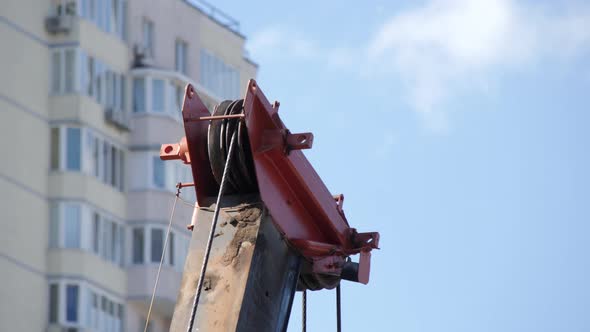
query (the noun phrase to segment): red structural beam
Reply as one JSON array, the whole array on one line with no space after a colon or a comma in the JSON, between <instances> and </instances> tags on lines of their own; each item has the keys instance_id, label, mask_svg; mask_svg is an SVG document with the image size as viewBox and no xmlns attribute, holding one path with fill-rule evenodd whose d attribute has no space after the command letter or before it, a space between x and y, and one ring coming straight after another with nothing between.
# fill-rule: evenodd
<instances>
[{"instance_id":1,"label":"red structural beam","mask_svg":"<svg viewBox=\"0 0 590 332\"><path fill-rule=\"evenodd\" d=\"M302 255L312 259L320 257L332 256L342 258L352 254L361 253L359 264L359 278L361 282L368 282L368 271L370 264L370 250L378 247L379 233L357 233L355 229L350 227L342 209L343 195L333 196L300 149L312 148L313 133L290 133L278 115L278 101L271 105L254 80L249 80L244 103L244 119L247 129L261 198L269 210L277 227ZM206 197L215 196L219 189L211 171L207 149L207 120L215 121L197 95L193 86L189 84L186 89L183 111L186 139L177 144L163 144L161 150L161 159L181 159L191 164L198 203L203 202Z\"/></svg>"}]
</instances>

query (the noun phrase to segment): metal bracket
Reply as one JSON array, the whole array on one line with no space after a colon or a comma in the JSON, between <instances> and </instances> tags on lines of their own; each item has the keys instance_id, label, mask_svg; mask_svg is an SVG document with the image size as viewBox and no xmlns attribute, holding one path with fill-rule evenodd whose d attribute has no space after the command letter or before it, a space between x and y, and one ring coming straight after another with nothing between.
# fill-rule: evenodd
<instances>
[{"instance_id":1,"label":"metal bracket","mask_svg":"<svg viewBox=\"0 0 590 332\"><path fill-rule=\"evenodd\" d=\"M313 140L313 135L311 132L301 133L291 133L287 130L285 141L286 148L288 153L292 150L297 150L308 149L312 148Z\"/></svg>"},{"instance_id":2,"label":"metal bracket","mask_svg":"<svg viewBox=\"0 0 590 332\"><path fill-rule=\"evenodd\" d=\"M340 195L335 195L333 196L336 202L338 211L342 214L344 213L343 209L344 195L342 194L338 194Z\"/></svg>"},{"instance_id":3,"label":"metal bracket","mask_svg":"<svg viewBox=\"0 0 590 332\"><path fill-rule=\"evenodd\" d=\"M163 160L176 160L180 159L186 164L190 164L191 162L187 144L186 137L183 137L179 143L162 144L160 150L160 158Z\"/></svg>"},{"instance_id":4,"label":"metal bracket","mask_svg":"<svg viewBox=\"0 0 590 332\"><path fill-rule=\"evenodd\" d=\"M312 148L313 140L313 134L309 132L292 134L288 129L273 129L271 130L264 130L261 138L262 142L260 147L257 151L257 153L263 153L278 148L282 150L287 156L291 150L299 150Z\"/></svg>"}]
</instances>

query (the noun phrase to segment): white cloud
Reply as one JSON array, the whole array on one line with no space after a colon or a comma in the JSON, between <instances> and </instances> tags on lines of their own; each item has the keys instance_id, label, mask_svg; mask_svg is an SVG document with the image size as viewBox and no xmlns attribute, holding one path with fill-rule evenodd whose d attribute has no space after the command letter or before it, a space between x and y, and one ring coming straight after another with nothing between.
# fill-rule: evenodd
<instances>
[{"instance_id":1,"label":"white cloud","mask_svg":"<svg viewBox=\"0 0 590 332\"><path fill-rule=\"evenodd\" d=\"M590 14L586 9L559 14L532 7L528 8L509 0L489 0L467 1L437 0L394 16L384 23L373 37L367 48L367 58L370 68L374 68L375 74L383 72L384 67L396 74L405 82L408 98L415 109L423 114L425 119L436 127L445 127L446 117L438 110L447 98L473 88L474 77L479 77L480 83L495 72L524 67L548 56L570 56L587 49L590 43ZM477 88L485 90L485 84Z\"/></svg>"},{"instance_id":2,"label":"white cloud","mask_svg":"<svg viewBox=\"0 0 590 332\"><path fill-rule=\"evenodd\" d=\"M590 47L590 5L561 5L549 4L544 7L537 2L524 3L508 0L430 0L420 6L404 10L389 18L372 34L367 38L368 42L356 48L342 47L323 47L293 30L276 27L262 31L254 36L249 46L253 53L258 56L289 57L306 61L318 61L337 68L356 70L359 75L370 79L394 76L403 83L404 91L398 91L425 120L428 125L436 130L444 130L447 125L446 113L441 111L447 98L473 92L485 93L494 77L496 72L512 70L525 70L539 61L547 58L567 60L572 57L587 53Z\"/></svg>"}]
</instances>

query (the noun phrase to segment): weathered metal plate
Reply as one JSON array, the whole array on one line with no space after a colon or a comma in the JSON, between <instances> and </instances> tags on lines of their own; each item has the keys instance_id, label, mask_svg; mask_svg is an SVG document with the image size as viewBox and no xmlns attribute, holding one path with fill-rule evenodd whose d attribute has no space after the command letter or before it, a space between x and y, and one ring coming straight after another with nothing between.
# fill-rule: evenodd
<instances>
[{"instance_id":1,"label":"weathered metal plate","mask_svg":"<svg viewBox=\"0 0 590 332\"><path fill-rule=\"evenodd\" d=\"M214 237L203 289L195 318L193 331L281 331L286 329L299 270L299 256L288 247L276 230L266 209L259 201L258 197L228 196L222 199L222 207ZM190 245L180 290L170 328L174 332L185 332L188 325L205 248L214 210L214 205L197 209L197 218Z\"/></svg>"}]
</instances>

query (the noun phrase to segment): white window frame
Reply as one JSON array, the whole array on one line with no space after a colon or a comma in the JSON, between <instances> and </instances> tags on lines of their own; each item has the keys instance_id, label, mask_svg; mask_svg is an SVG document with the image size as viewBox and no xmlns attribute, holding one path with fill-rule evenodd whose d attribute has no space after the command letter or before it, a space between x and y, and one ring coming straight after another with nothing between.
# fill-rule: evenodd
<instances>
[{"instance_id":1,"label":"white window frame","mask_svg":"<svg viewBox=\"0 0 590 332\"><path fill-rule=\"evenodd\" d=\"M58 319L56 323L49 323L50 326L57 326L65 328L75 328L81 330L88 330L106 332L121 332L124 330L125 318L125 311L124 309L122 317L119 317L119 307L120 305L125 309L125 303L124 299L109 294L102 289L96 287L86 281L75 278L49 278L47 288L49 292L50 285L58 285L58 304L57 311ZM70 285L78 287L77 322L67 322L67 292L66 287ZM102 310L102 298L105 298L108 312L110 302L113 306L113 315L105 314ZM93 307L93 295L97 296L97 311Z\"/></svg>"},{"instance_id":2,"label":"white window frame","mask_svg":"<svg viewBox=\"0 0 590 332\"><path fill-rule=\"evenodd\" d=\"M175 44L175 70L183 74L188 75L188 47L188 43L181 39L176 39Z\"/></svg>"},{"instance_id":3,"label":"white window frame","mask_svg":"<svg viewBox=\"0 0 590 332\"><path fill-rule=\"evenodd\" d=\"M125 171L126 163L126 151L119 145L105 138L90 128L86 127L67 125L56 125L51 128L58 128L59 134L59 145L58 168L50 170L53 172L57 171L62 172L79 172L88 175L117 190L123 192L127 189L125 176L120 173ZM81 136L80 170L69 170L67 167L67 128L79 128ZM112 147L114 147L116 155L115 180L115 185L113 185L109 176L112 170L111 160L108 156L112 154ZM94 151L87 147L96 145L98 146L98 170L95 169ZM103 150L106 144L108 148L106 170L105 167L105 162ZM50 151L50 159L53 152L54 151ZM120 157L122 152L123 158ZM91 144L91 140L94 140Z\"/></svg>"},{"instance_id":4,"label":"white window frame","mask_svg":"<svg viewBox=\"0 0 590 332\"><path fill-rule=\"evenodd\" d=\"M141 42L145 52L145 55L151 58L155 57L155 26L154 21L147 17L143 17L142 24L142 31L141 29L142 37Z\"/></svg>"},{"instance_id":5,"label":"white window frame","mask_svg":"<svg viewBox=\"0 0 590 332\"><path fill-rule=\"evenodd\" d=\"M164 266L170 267L179 272L183 271L184 265L188 252L190 241L190 236L177 231L171 228L171 233L174 238L174 243L171 243L169 238L167 245L168 247L164 253ZM145 223L132 225L130 228L130 236L129 241L133 241L132 234L134 229L142 229L144 233L144 239L142 255L143 262L139 263L133 262L133 243L130 244L131 249L127 258L131 265L136 266L155 266L159 265L159 260L156 262L152 261L151 253L152 245L152 230L162 230L162 245L164 245L167 228L165 224ZM170 246L174 246L173 251L173 264L170 259Z\"/></svg>"},{"instance_id":6,"label":"white window frame","mask_svg":"<svg viewBox=\"0 0 590 332\"><path fill-rule=\"evenodd\" d=\"M121 219L92 207L87 204L82 202L63 200L59 200L51 203L52 207L52 213L50 221L52 231L55 227L57 231L57 238L53 239L53 232L49 232L50 241L49 245L51 249L82 250L102 258L102 259L122 268L126 266L126 252L127 228L125 223ZM65 211L68 206L77 206L80 210L79 227L80 231L79 236L79 248L66 248L66 215ZM114 245L115 250L114 254L109 251L113 246L113 239L106 244L110 248L105 248L105 234L111 235L111 229L113 223L116 227L117 240ZM94 216L95 212L99 218L98 241L98 253L94 249L94 237L95 233Z\"/></svg>"},{"instance_id":7,"label":"white window frame","mask_svg":"<svg viewBox=\"0 0 590 332\"><path fill-rule=\"evenodd\" d=\"M168 117L173 119L178 122L182 122L182 115L181 110L176 108L176 87L185 85L185 82L165 74L160 73L158 74L137 74L131 76L131 80L135 85L135 79L143 79L144 89L144 103L145 109L142 111L133 111L132 116L144 116L148 115ZM163 80L163 102L164 109L160 111L155 111L153 107L153 86L154 80ZM135 101L135 89L133 87L131 99Z\"/></svg>"},{"instance_id":8,"label":"white window frame","mask_svg":"<svg viewBox=\"0 0 590 332\"><path fill-rule=\"evenodd\" d=\"M59 95L76 94L80 92L81 80L81 74L80 70L82 53L79 47L61 47L57 48L52 48L50 58L50 66L52 66L50 84L51 84L50 91L50 95L55 96ZM66 52L73 51L74 53L72 68L73 68L72 79L72 91L66 91ZM53 67L53 58L55 55L59 55L59 69L57 73ZM54 75L59 75L57 82L58 86L54 87Z\"/></svg>"},{"instance_id":9,"label":"white window frame","mask_svg":"<svg viewBox=\"0 0 590 332\"><path fill-rule=\"evenodd\" d=\"M48 323L54 326L56 325L68 328L76 328L80 329L84 328L84 323L86 320L86 314L82 309L82 304L86 299L84 293L83 287L79 281L64 279L50 279L48 283L48 290L50 289L49 285L58 285L58 303L57 314L58 318L56 323ZM67 321L67 291L66 287L70 285L73 286L78 286L78 291L77 312L78 316L76 322Z\"/></svg>"},{"instance_id":10,"label":"white window frame","mask_svg":"<svg viewBox=\"0 0 590 332\"><path fill-rule=\"evenodd\" d=\"M240 73L238 69L224 61L223 58L202 47L199 54L200 58L199 79L201 85L208 94L219 97L217 99L235 99L239 98Z\"/></svg>"}]
</instances>

